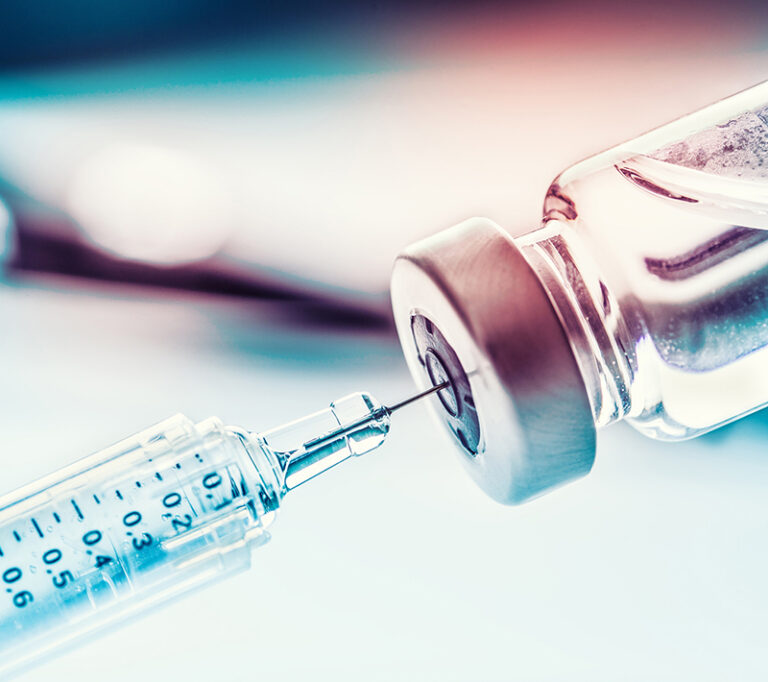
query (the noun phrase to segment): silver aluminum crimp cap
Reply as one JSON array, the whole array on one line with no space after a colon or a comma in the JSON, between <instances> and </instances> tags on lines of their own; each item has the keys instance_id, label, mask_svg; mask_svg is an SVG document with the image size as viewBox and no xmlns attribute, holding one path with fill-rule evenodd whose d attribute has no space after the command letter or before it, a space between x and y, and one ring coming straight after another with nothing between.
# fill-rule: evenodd
<instances>
[{"instance_id":1,"label":"silver aluminum crimp cap","mask_svg":"<svg viewBox=\"0 0 768 682\"><path fill-rule=\"evenodd\" d=\"M469 474L491 497L505 504L518 504L590 472L595 457L596 433L586 388L565 331L543 285L511 238L490 220L472 219L410 246L396 259L391 284L392 301L398 333L410 371L421 390L448 380L450 385L429 400L438 419L446 428Z\"/></svg>"}]
</instances>

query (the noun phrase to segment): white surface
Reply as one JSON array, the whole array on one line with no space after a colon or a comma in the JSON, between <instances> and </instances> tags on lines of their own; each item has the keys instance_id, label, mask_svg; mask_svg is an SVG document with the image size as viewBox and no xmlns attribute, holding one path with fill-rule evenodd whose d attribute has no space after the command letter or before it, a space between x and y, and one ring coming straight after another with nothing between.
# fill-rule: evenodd
<instances>
[{"instance_id":1,"label":"white surface","mask_svg":"<svg viewBox=\"0 0 768 682\"><path fill-rule=\"evenodd\" d=\"M433 680L437 681L552 680L764 680L768 674L765 645L768 605L768 453L768 417L758 416L700 441L674 445L651 442L621 425L601 434L596 468L587 479L521 508L504 508L489 501L466 478L420 406L396 415L390 442L379 451L340 468L286 498L269 544L255 553L253 570L177 603L24 675L23 681L250 680ZM3 392L0 414L2 488L9 489L179 410L199 419L211 414L257 428L272 426L320 407L342 394L364 387L386 402L407 394L412 387L394 338L286 325L274 307L195 299L146 299L123 292L119 298L17 286L1 288Z\"/></svg>"}]
</instances>

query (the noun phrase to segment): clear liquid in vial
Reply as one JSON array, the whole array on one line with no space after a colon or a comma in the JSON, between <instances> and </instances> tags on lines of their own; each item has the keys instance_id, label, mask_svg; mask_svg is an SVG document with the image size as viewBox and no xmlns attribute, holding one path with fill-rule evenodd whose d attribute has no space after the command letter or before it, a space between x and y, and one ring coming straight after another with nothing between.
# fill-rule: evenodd
<instances>
[{"instance_id":1,"label":"clear liquid in vial","mask_svg":"<svg viewBox=\"0 0 768 682\"><path fill-rule=\"evenodd\" d=\"M768 404L768 111L767 107L747 112L649 153L622 158L607 153L610 162L590 173L567 172L550 190L544 214L557 219L562 229L558 258L576 266L564 268L573 290L587 292L591 302L585 309L598 310L599 321L585 314L587 323L609 329L612 349L627 356L626 367L629 401L626 415L639 428L656 437L675 438L695 435ZM579 253L590 253L589 259L580 259ZM588 260L596 262L591 274Z\"/></svg>"}]
</instances>

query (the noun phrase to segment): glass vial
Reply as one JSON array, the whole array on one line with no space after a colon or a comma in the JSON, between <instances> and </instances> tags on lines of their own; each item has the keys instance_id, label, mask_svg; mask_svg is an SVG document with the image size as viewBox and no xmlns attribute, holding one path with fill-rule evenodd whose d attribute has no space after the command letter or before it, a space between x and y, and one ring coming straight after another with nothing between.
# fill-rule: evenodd
<instances>
[{"instance_id":1,"label":"glass vial","mask_svg":"<svg viewBox=\"0 0 768 682\"><path fill-rule=\"evenodd\" d=\"M418 382L430 383L422 367L424 353L435 349L417 347L412 320L426 316L458 354L455 362L445 360L448 372L467 374L472 391L464 411L479 418L481 438L474 454L461 447L462 424L437 412L452 431L466 461L482 485L503 501L520 501L590 470L595 439L585 427L569 450L565 430L584 419L599 427L624 418L647 436L675 440L700 434L768 405L768 84L762 84L573 166L556 178L546 194L542 226L512 242L488 221L476 220L410 247L400 258L393 275L393 300L401 341ZM539 388L533 375L522 393L515 374L531 375L533 365L541 368ZM554 315L561 329L545 333ZM531 402L537 405L539 420L531 420ZM518 466L504 467L504 458L518 461ZM516 336L530 337L524 350ZM517 420L515 430L503 423ZM489 481L501 471L502 481ZM506 444L497 433L506 430Z\"/></svg>"}]
</instances>

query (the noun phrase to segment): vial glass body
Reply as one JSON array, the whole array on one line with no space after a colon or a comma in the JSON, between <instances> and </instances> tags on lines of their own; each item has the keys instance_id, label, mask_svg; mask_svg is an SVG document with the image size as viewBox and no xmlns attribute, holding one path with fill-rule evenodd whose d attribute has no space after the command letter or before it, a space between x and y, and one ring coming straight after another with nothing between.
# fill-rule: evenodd
<instances>
[{"instance_id":1,"label":"vial glass body","mask_svg":"<svg viewBox=\"0 0 768 682\"><path fill-rule=\"evenodd\" d=\"M596 423L600 426L624 417L646 434L667 440L695 436L768 404L768 84L760 85L565 170L552 184L545 199L543 226L515 242L541 279L565 327L586 383Z\"/></svg>"}]
</instances>

